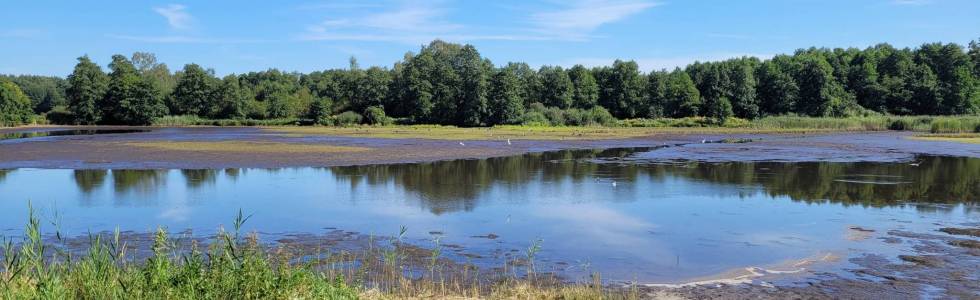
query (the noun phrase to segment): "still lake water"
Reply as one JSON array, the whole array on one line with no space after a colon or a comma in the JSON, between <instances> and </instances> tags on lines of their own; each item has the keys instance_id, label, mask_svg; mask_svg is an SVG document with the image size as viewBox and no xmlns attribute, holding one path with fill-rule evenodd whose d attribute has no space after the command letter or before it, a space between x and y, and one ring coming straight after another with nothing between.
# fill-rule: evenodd
<instances>
[{"instance_id":1,"label":"still lake water","mask_svg":"<svg viewBox=\"0 0 980 300\"><path fill-rule=\"evenodd\" d=\"M461 245L465 252L492 257L497 253L521 251L535 240L542 240L539 260L574 273L575 269L600 271L606 279L652 282L677 282L750 266L764 266L832 253L846 258L867 253L894 255L911 251L909 244L890 244L878 239L891 229L930 232L939 227L980 221L980 158L921 157L916 166L909 163L659 163L633 159L652 149L617 149L598 151L561 151L500 158L409 164L322 168L201 170L84 170L30 169L0 170L0 235L19 236L26 221L29 201L49 220L56 218L63 233L77 236L115 229L150 232L160 224L175 232L190 228L197 236L212 233L222 224L228 225L239 208L255 215L244 228L266 237L294 233L323 233L334 228L366 234L393 236L403 224L409 229L407 237L420 246L431 245L432 232L441 232L441 243ZM870 237L854 238L853 226L875 230Z\"/></svg>"}]
</instances>

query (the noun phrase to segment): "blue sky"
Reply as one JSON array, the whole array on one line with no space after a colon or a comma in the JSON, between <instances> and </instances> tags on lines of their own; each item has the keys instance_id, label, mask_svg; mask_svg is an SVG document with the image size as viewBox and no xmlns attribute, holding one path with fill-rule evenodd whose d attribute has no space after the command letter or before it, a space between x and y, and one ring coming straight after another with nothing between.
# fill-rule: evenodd
<instances>
[{"instance_id":1,"label":"blue sky","mask_svg":"<svg viewBox=\"0 0 980 300\"><path fill-rule=\"evenodd\" d=\"M350 56L357 57L362 66L375 65L388 66L434 38L472 44L498 65L511 61L525 61L533 66L586 64L590 66L607 64L617 58L637 60L643 70L670 68L699 60L715 60L744 55L769 56L811 46L863 48L884 41L903 47L938 41L965 44L980 37L980 0L744 0L740 1L644 0L407 1L54 1L37 0L31 1L9 1L0 12L0 73L67 76L79 55L87 54L103 66L115 52L128 55L135 51L152 52L173 70L192 62L215 69L218 74L239 73L273 68L305 72L346 66Z\"/></svg>"}]
</instances>

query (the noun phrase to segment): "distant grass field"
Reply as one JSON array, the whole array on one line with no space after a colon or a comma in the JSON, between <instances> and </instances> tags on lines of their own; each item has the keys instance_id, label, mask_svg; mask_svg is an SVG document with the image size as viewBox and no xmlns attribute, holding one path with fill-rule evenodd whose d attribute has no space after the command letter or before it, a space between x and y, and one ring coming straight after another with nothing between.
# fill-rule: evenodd
<instances>
[{"instance_id":1,"label":"distant grass field","mask_svg":"<svg viewBox=\"0 0 980 300\"><path fill-rule=\"evenodd\" d=\"M218 152L264 153L328 153L351 152L358 152L371 150L371 148L314 144L285 143L271 142L227 141L187 141L183 142L163 141L141 141L137 142L127 142L122 144L126 146L149 148L172 151L195 151Z\"/></svg>"}]
</instances>

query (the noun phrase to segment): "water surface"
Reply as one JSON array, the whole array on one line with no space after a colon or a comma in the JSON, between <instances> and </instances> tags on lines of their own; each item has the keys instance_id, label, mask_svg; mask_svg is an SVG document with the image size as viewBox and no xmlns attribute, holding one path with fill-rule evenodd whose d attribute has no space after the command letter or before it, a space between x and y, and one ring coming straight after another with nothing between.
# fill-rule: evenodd
<instances>
[{"instance_id":1,"label":"water surface","mask_svg":"<svg viewBox=\"0 0 980 300\"><path fill-rule=\"evenodd\" d=\"M0 133L0 141L9 140L16 140L16 142L33 141L40 140L37 138L49 138L69 136L88 135L113 134L120 134L146 132L150 130L128 129L72 129L64 130L60 129L50 130L43 129L39 130L22 131L6 133Z\"/></svg>"},{"instance_id":2,"label":"water surface","mask_svg":"<svg viewBox=\"0 0 980 300\"><path fill-rule=\"evenodd\" d=\"M886 163L661 163L629 160L653 148L594 151L561 151L500 158L409 164L322 168L194 170L84 170L30 169L0 170L0 234L19 235L30 202L70 236L115 229L150 232L160 224L174 231L189 229L202 236L229 222L239 208L254 215L245 228L270 237L290 233L321 233L335 228L367 234L394 235L402 225L409 227L408 239L424 247L435 233L442 236L441 243L461 245L467 253L479 254L482 264L494 265L507 253L519 253L533 241L542 240L541 265L579 275L600 270L606 279L654 282L677 282L750 266L763 266L831 253L845 257L868 253L894 255L911 252L909 244L890 244L878 239L890 229L932 231L941 226L980 221L980 159L948 157L921 157L918 162ZM855 238L854 227L876 230L869 235ZM831 268L846 268L846 259Z\"/></svg>"}]
</instances>

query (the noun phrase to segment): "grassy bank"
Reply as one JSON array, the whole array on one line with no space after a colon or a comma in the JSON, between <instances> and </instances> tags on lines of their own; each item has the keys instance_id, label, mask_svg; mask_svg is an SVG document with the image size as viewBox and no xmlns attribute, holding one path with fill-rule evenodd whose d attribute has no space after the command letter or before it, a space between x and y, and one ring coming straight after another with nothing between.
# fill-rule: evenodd
<instances>
[{"instance_id":1,"label":"grassy bank","mask_svg":"<svg viewBox=\"0 0 980 300\"><path fill-rule=\"evenodd\" d=\"M296 254L283 247L271 248L260 244L256 235L240 235L240 229L248 218L239 212L230 231L219 231L209 242L183 241L170 237L162 228L153 234L150 254L139 258L136 249L117 233L108 237L95 235L89 237L87 250L82 254L59 247L69 243L59 233L53 242L42 234L40 221L32 209L23 238L15 242L7 240L1 245L3 258L0 268L0 298L5 299L475 299L637 299L636 291L613 291L603 288L596 274L593 282L580 284L564 284L549 276L537 275L534 269L535 246L529 247L527 257L521 264L515 263L492 277L479 277L472 266L463 265L462 272L450 270L455 266L441 257L441 249L438 244L432 249L415 248L400 241L407 229L403 228L398 236L385 239L360 252ZM424 265L421 272L412 272L419 270L413 260ZM510 272L516 268L527 269L524 273Z\"/></svg>"}]
</instances>

